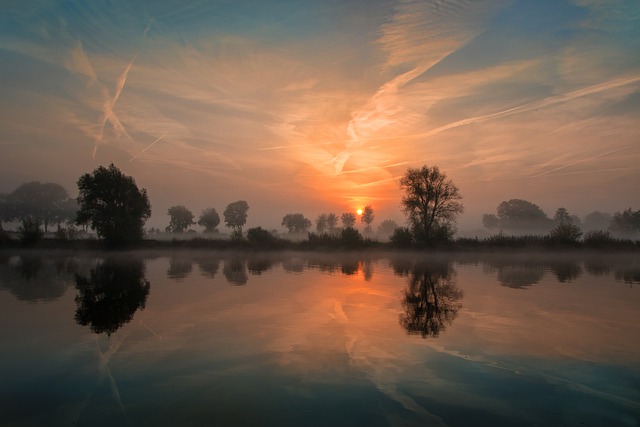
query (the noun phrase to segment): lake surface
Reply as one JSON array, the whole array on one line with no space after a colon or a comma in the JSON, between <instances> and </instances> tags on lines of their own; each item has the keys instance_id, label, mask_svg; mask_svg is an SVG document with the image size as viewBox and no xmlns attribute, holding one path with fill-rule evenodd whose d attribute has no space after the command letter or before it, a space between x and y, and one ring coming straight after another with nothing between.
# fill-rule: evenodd
<instances>
[{"instance_id":1,"label":"lake surface","mask_svg":"<svg viewBox=\"0 0 640 427\"><path fill-rule=\"evenodd\" d=\"M364 254L180 252L106 254L0 253L0 426L358 426L640 426L640 256L636 254L579 255L509 254L502 255Z\"/></svg>"}]
</instances>

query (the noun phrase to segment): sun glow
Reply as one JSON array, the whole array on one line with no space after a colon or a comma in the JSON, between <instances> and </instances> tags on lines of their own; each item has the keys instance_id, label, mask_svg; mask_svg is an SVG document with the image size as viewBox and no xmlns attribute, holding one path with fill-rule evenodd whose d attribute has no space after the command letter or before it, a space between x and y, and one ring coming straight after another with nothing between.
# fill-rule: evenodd
<instances>
[{"instance_id":1,"label":"sun glow","mask_svg":"<svg viewBox=\"0 0 640 427\"><path fill-rule=\"evenodd\" d=\"M363 214L363 210L359 208L358 208L356 212L359 216Z\"/></svg>"}]
</instances>

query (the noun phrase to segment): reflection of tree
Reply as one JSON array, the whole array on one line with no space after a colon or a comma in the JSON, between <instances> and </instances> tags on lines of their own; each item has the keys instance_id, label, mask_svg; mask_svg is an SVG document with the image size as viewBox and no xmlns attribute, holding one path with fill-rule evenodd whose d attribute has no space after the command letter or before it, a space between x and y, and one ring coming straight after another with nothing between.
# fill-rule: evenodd
<instances>
[{"instance_id":1,"label":"reflection of tree","mask_svg":"<svg viewBox=\"0 0 640 427\"><path fill-rule=\"evenodd\" d=\"M213 279L217 273L219 268L219 259L210 257L200 257L197 261L199 268L202 274L206 277Z\"/></svg>"},{"instance_id":2,"label":"reflection of tree","mask_svg":"<svg viewBox=\"0 0 640 427\"><path fill-rule=\"evenodd\" d=\"M44 257L40 254L27 254L16 257L5 257L0 264L0 288L7 288L18 300L31 301L50 301L61 297L65 292L68 285L73 282L72 272L76 261L72 258L52 258Z\"/></svg>"},{"instance_id":3,"label":"reflection of tree","mask_svg":"<svg viewBox=\"0 0 640 427\"><path fill-rule=\"evenodd\" d=\"M616 280L631 285L636 284L640 284L640 265L636 262L632 262L632 263L623 267L619 266L615 271L614 276Z\"/></svg>"},{"instance_id":4,"label":"reflection of tree","mask_svg":"<svg viewBox=\"0 0 640 427\"><path fill-rule=\"evenodd\" d=\"M359 264L358 260L346 260L341 263L341 270L342 274L347 275L352 275L357 274L357 273L359 269Z\"/></svg>"},{"instance_id":5,"label":"reflection of tree","mask_svg":"<svg viewBox=\"0 0 640 427\"><path fill-rule=\"evenodd\" d=\"M249 272L253 275L259 275L264 272L272 268L274 263L272 259L264 257L250 257L247 262L247 267Z\"/></svg>"},{"instance_id":6,"label":"reflection of tree","mask_svg":"<svg viewBox=\"0 0 640 427\"><path fill-rule=\"evenodd\" d=\"M224 261L223 273L225 277L230 284L237 285L244 285L248 282L248 277L247 272L245 266L245 260L238 258L229 258Z\"/></svg>"},{"instance_id":7,"label":"reflection of tree","mask_svg":"<svg viewBox=\"0 0 640 427\"><path fill-rule=\"evenodd\" d=\"M77 309L75 315L75 319L78 324L90 327L92 331L98 334L103 333L111 334L130 321L137 310L144 308L151 284L144 278L144 266L141 259L108 258L90 271L88 278L76 274L76 287L78 291L76 298Z\"/></svg>"},{"instance_id":8,"label":"reflection of tree","mask_svg":"<svg viewBox=\"0 0 640 427\"><path fill-rule=\"evenodd\" d=\"M524 289L529 286L538 283L544 277L544 268L540 265L532 264L528 265L503 265L498 268L498 273L497 278L501 285L516 289Z\"/></svg>"},{"instance_id":9,"label":"reflection of tree","mask_svg":"<svg viewBox=\"0 0 640 427\"><path fill-rule=\"evenodd\" d=\"M585 268L587 272L591 275L596 276L602 276L610 274L613 269L611 262L600 259L600 257L590 257L585 260Z\"/></svg>"},{"instance_id":10,"label":"reflection of tree","mask_svg":"<svg viewBox=\"0 0 640 427\"><path fill-rule=\"evenodd\" d=\"M563 283L566 282L570 282L576 280L582 273L582 269L579 264L575 262L567 261L556 261L549 263L549 268L555 275L558 281Z\"/></svg>"},{"instance_id":11,"label":"reflection of tree","mask_svg":"<svg viewBox=\"0 0 640 427\"><path fill-rule=\"evenodd\" d=\"M446 262L435 264L420 263L413 266L408 275L408 285L402 303L404 310L400 317L400 323L409 334L419 334L424 338L428 336L437 337L456 317L461 306L461 300L464 293L456 286L453 280L454 272L452 265Z\"/></svg>"},{"instance_id":12,"label":"reflection of tree","mask_svg":"<svg viewBox=\"0 0 640 427\"><path fill-rule=\"evenodd\" d=\"M171 257L170 264L167 274L169 278L178 280L186 278L192 271L193 263L191 258L175 257Z\"/></svg>"}]
</instances>

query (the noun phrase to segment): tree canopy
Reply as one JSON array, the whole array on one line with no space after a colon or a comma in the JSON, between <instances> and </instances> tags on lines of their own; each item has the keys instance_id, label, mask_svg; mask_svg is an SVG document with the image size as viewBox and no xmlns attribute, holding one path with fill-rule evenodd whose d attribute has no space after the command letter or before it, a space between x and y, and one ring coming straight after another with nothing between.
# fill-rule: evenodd
<instances>
[{"instance_id":1,"label":"tree canopy","mask_svg":"<svg viewBox=\"0 0 640 427\"><path fill-rule=\"evenodd\" d=\"M403 210L411 224L413 233L416 241L424 243L442 239L449 239L455 231L455 223L457 215L463 212L462 198L457 187L436 167L423 166L421 169L409 168L400 182L400 187L406 192L402 199Z\"/></svg>"},{"instance_id":2,"label":"tree canopy","mask_svg":"<svg viewBox=\"0 0 640 427\"><path fill-rule=\"evenodd\" d=\"M289 233L304 233L308 231L312 224L310 220L304 217L304 215L300 213L296 213L294 214L288 214L283 217L282 224L287 229Z\"/></svg>"},{"instance_id":3,"label":"tree canopy","mask_svg":"<svg viewBox=\"0 0 640 427\"><path fill-rule=\"evenodd\" d=\"M367 231L371 231L371 225L372 223L375 218L374 211L371 205L366 205L362 212L361 221L361 222L365 224L365 227Z\"/></svg>"},{"instance_id":4,"label":"tree canopy","mask_svg":"<svg viewBox=\"0 0 640 427\"><path fill-rule=\"evenodd\" d=\"M209 233L216 232L216 228L220 223L220 218L215 208L209 208L202 211L199 217L198 225L205 227L204 233Z\"/></svg>"},{"instance_id":5,"label":"tree canopy","mask_svg":"<svg viewBox=\"0 0 640 427\"><path fill-rule=\"evenodd\" d=\"M356 221L356 217L354 213L350 212L346 212L341 215L341 221L344 228L353 228L354 226Z\"/></svg>"},{"instance_id":6,"label":"tree canopy","mask_svg":"<svg viewBox=\"0 0 640 427\"><path fill-rule=\"evenodd\" d=\"M242 228L245 224L247 219L247 213L249 209L249 206L247 202L243 200L233 202L228 205L223 213L225 224L227 227L233 229L234 233L235 233L241 236L242 232Z\"/></svg>"},{"instance_id":7,"label":"tree canopy","mask_svg":"<svg viewBox=\"0 0 640 427\"><path fill-rule=\"evenodd\" d=\"M79 196L77 201L80 208L75 221L79 224L90 224L96 231L99 237L111 244L117 245L135 242L142 239L144 224L151 214L151 208L146 190L138 188L133 178L124 174L112 164L107 168L100 166L91 173L83 174L78 181Z\"/></svg>"},{"instance_id":8,"label":"tree canopy","mask_svg":"<svg viewBox=\"0 0 640 427\"><path fill-rule=\"evenodd\" d=\"M174 233L183 233L189 227L194 224L194 216L192 212L186 207L181 205L176 205L178 206L173 206L168 209L168 214L170 217L170 222L167 230Z\"/></svg>"},{"instance_id":9,"label":"tree canopy","mask_svg":"<svg viewBox=\"0 0 640 427\"><path fill-rule=\"evenodd\" d=\"M71 219L75 214L73 199L70 199L68 193L61 185L54 183L41 183L36 181L32 181L21 185L15 189L12 193L4 196L0 214L2 220L6 221L19 220L23 221L27 219L31 222L42 223L46 233L48 230L48 226L53 222L59 223L64 220Z\"/></svg>"}]
</instances>

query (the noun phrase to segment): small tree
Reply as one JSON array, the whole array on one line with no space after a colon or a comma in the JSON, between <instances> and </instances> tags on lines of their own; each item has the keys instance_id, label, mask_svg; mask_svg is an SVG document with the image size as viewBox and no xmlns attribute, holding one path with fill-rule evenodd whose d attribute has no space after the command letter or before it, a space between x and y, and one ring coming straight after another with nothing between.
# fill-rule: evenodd
<instances>
[{"instance_id":1,"label":"small tree","mask_svg":"<svg viewBox=\"0 0 640 427\"><path fill-rule=\"evenodd\" d=\"M245 224L247 219L247 213L249 209L248 202L241 200L229 204L223 213L225 225L233 230L232 236L234 239L238 239L242 238L242 228Z\"/></svg>"},{"instance_id":2,"label":"small tree","mask_svg":"<svg viewBox=\"0 0 640 427\"><path fill-rule=\"evenodd\" d=\"M356 218L355 214L350 212L346 212L341 215L341 221L344 228L353 228L355 224L356 220Z\"/></svg>"},{"instance_id":3,"label":"small tree","mask_svg":"<svg viewBox=\"0 0 640 427\"><path fill-rule=\"evenodd\" d=\"M79 210L76 217L76 223L81 224L90 223L91 227L96 230L99 236L109 243L115 245L131 243L142 239L144 222L151 216L151 209L146 190L138 188L133 178L122 173L118 168L112 164L107 168L100 166L90 174L83 174L78 181L79 196L78 200Z\"/></svg>"},{"instance_id":4,"label":"small tree","mask_svg":"<svg viewBox=\"0 0 640 427\"><path fill-rule=\"evenodd\" d=\"M463 212L463 207L459 190L445 174L440 172L437 166L430 167L424 166L420 169L409 168L400 182L400 186L405 192L402 202L403 209L411 224L413 233L416 240L423 243L441 239L449 239L455 231L455 222L457 215Z\"/></svg>"},{"instance_id":5,"label":"small tree","mask_svg":"<svg viewBox=\"0 0 640 427\"><path fill-rule=\"evenodd\" d=\"M328 214L327 215L327 227L328 231L331 235L335 233L338 222L338 218L336 214L334 213L330 213Z\"/></svg>"},{"instance_id":6,"label":"small tree","mask_svg":"<svg viewBox=\"0 0 640 427\"><path fill-rule=\"evenodd\" d=\"M294 214L288 214L284 216L281 225L288 229L288 233L305 233L310 228L312 224L310 220L304 217L304 215L300 213L296 213Z\"/></svg>"},{"instance_id":7,"label":"small tree","mask_svg":"<svg viewBox=\"0 0 640 427\"><path fill-rule=\"evenodd\" d=\"M328 225L328 221L327 214L322 213L318 216L316 220L316 231L321 234L325 233L327 229Z\"/></svg>"},{"instance_id":8,"label":"small tree","mask_svg":"<svg viewBox=\"0 0 640 427\"><path fill-rule=\"evenodd\" d=\"M365 224L365 231L368 233L372 232L371 231L371 225L375 217L373 207L372 209L371 205L366 205L362 212L361 221L361 222Z\"/></svg>"},{"instance_id":9,"label":"small tree","mask_svg":"<svg viewBox=\"0 0 640 427\"><path fill-rule=\"evenodd\" d=\"M575 243L579 240L582 235L582 233L579 227L569 222L561 222L558 226L551 230L549 237L554 240L563 243Z\"/></svg>"},{"instance_id":10,"label":"small tree","mask_svg":"<svg viewBox=\"0 0 640 427\"><path fill-rule=\"evenodd\" d=\"M394 220L386 219L378 226L377 231L378 236L383 239L388 240L390 237L399 226Z\"/></svg>"},{"instance_id":11,"label":"small tree","mask_svg":"<svg viewBox=\"0 0 640 427\"><path fill-rule=\"evenodd\" d=\"M570 215L567 209L562 207L556 210L553 220L561 224L568 224L572 223L572 220Z\"/></svg>"},{"instance_id":12,"label":"small tree","mask_svg":"<svg viewBox=\"0 0 640 427\"><path fill-rule=\"evenodd\" d=\"M214 208L210 208L203 210L200 216L198 221L198 225L205 227L204 233L212 233L217 232L216 228L220 223L220 218L217 212Z\"/></svg>"},{"instance_id":13,"label":"small tree","mask_svg":"<svg viewBox=\"0 0 640 427\"><path fill-rule=\"evenodd\" d=\"M175 233L183 233L189 227L194 223L194 216L192 212L184 206L180 205L169 207L167 214L170 216L170 222L167 231Z\"/></svg>"}]
</instances>

